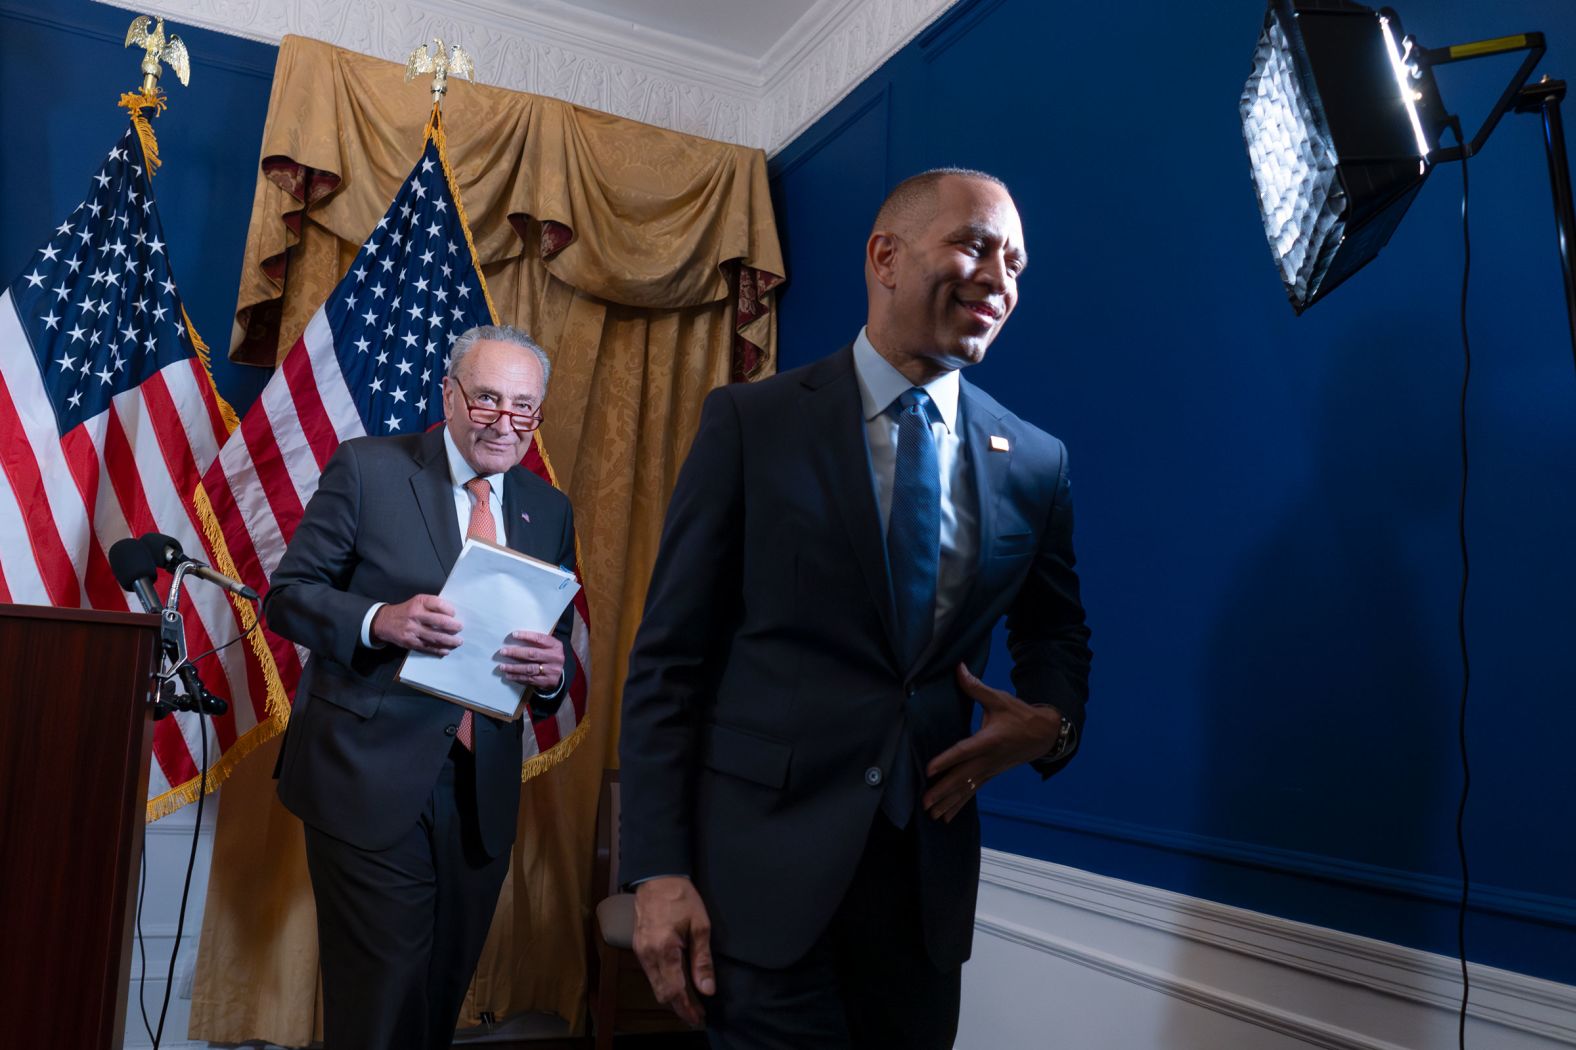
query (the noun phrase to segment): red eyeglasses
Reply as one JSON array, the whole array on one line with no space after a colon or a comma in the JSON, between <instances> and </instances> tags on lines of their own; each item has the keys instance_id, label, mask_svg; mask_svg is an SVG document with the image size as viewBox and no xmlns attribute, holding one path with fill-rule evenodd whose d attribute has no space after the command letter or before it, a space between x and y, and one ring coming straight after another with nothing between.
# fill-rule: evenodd
<instances>
[{"instance_id":1,"label":"red eyeglasses","mask_svg":"<svg viewBox=\"0 0 1576 1050\"><path fill-rule=\"evenodd\" d=\"M450 376L465 402L469 419L480 426L491 426L501 417L508 417L511 429L518 434L530 433L540 427L544 417L540 409L533 412L515 412L483 406L471 402L462 384L454 377Z\"/></svg>"}]
</instances>

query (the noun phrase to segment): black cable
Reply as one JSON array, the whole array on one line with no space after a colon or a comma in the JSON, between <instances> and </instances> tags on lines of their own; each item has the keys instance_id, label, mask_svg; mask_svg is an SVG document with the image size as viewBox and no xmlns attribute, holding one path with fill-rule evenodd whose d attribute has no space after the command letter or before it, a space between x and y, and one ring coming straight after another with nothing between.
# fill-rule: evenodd
<instances>
[{"instance_id":1,"label":"black cable","mask_svg":"<svg viewBox=\"0 0 1576 1050\"><path fill-rule=\"evenodd\" d=\"M154 1038L152 1025L148 1018L143 994L146 980L146 953L142 925L142 914L147 882L146 848L140 856L141 871L136 918L136 927L139 958L138 1003L145 1030L151 1043Z\"/></svg>"},{"instance_id":2,"label":"black cable","mask_svg":"<svg viewBox=\"0 0 1576 1050\"><path fill-rule=\"evenodd\" d=\"M253 624L245 631L229 641L204 652L196 657L189 658L188 662L195 666L201 661L220 652L241 641L257 630L260 625L260 616L254 616Z\"/></svg>"},{"instance_id":3,"label":"black cable","mask_svg":"<svg viewBox=\"0 0 1576 1050\"><path fill-rule=\"evenodd\" d=\"M201 747L196 814L187 867L184 878L173 945L166 977L166 987L160 1012L157 1030L152 1036L153 1050L159 1049L173 989L174 976L182 939L201 832L208 780L208 725L205 721L205 714L199 706L197 715Z\"/></svg>"},{"instance_id":4,"label":"black cable","mask_svg":"<svg viewBox=\"0 0 1576 1050\"><path fill-rule=\"evenodd\" d=\"M1462 680L1458 714L1458 739L1462 771L1462 784L1455 824L1456 842L1461 873L1461 893L1457 913L1457 941L1462 987L1458 1023L1458 1048L1466 1048L1466 1026L1470 986L1466 949L1466 927L1470 881L1465 832L1465 818L1471 782L1467 732L1467 709L1470 680L1470 665L1466 626L1466 605L1470 568L1467 543L1466 522L1469 468L1467 418L1468 393L1472 362L1467 323L1468 286L1470 273L1469 192L1467 156L1461 158L1462 186L1462 226L1464 254L1460 306L1460 324L1464 363L1459 410L1461 477L1458 511L1458 537L1461 559L1461 575L1457 613L1457 630L1462 672ZM1457 141L1461 140L1460 123L1453 123Z\"/></svg>"},{"instance_id":5,"label":"black cable","mask_svg":"<svg viewBox=\"0 0 1576 1050\"><path fill-rule=\"evenodd\" d=\"M140 858L141 870L136 918L136 927L139 957L138 1003L144 1027L154 1050L159 1048L173 989L174 974L178 959L200 838L208 778L208 726L203 722L204 714L200 706L197 712L201 739L201 752L199 786L195 824L182 891L174 942L167 971L166 988L163 998L156 1033L148 1017L144 996L147 968L145 943L142 925L142 915L147 885L146 848ZM193 665L246 638L260 625L260 618L254 618L253 625L230 641L211 649L188 661ZM168 675L158 676L159 684L175 676L173 669Z\"/></svg>"},{"instance_id":6,"label":"black cable","mask_svg":"<svg viewBox=\"0 0 1576 1050\"><path fill-rule=\"evenodd\" d=\"M253 624L245 631L229 641L206 651L194 657L188 658L186 662L195 668L199 662L224 650L236 644L246 638L260 627L260 616L254 616ZM158 678L160 683L174 679L178 672L175 668Z\"/></svg>"}]
</instances>

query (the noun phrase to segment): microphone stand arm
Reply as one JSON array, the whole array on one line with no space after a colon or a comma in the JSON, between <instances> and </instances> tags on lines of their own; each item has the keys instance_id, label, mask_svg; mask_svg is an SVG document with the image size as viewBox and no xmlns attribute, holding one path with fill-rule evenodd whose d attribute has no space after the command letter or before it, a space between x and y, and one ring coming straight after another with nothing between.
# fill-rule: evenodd
<instances>
[{"instance_id":1,"label":"microphone stand arm","mask_svg":"<svg viewBox=\"0 0 1576 1050\"><path fill-rule=\"evenodd\" d=\"M161 611L161 642L165 658L171 670L161 677L160 695L154 706L156 720L173 711L195 711L210 715L224 714L228 709L228 701L210 692L203 683L195 666L189 662L186 648L183 617L177 608L184 578L193 567L191 563L183 563L175 569L165 606ZM174 680L178 677L185 688L185 694L176 693Z\"/></svg>"}]
</instances>

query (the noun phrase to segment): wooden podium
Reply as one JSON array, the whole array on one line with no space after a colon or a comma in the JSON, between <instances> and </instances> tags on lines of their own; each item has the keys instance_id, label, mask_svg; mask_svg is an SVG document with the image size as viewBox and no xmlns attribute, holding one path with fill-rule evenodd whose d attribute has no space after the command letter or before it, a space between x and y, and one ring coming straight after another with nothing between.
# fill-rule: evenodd
<instances>
[{"instance_id":1,"label":"wooden podium","mask_svg":"<svg viewBox=\"0 0 1576 1050\"><path fill-rule=\"evenodd\" d=\"M119 1048L122 1044L152 738L151 689L158 669L159 619L153 615L0 604L0 911L0 990L4 990L6 1042L21 1047Z\"/></svg>"}]
</instances>

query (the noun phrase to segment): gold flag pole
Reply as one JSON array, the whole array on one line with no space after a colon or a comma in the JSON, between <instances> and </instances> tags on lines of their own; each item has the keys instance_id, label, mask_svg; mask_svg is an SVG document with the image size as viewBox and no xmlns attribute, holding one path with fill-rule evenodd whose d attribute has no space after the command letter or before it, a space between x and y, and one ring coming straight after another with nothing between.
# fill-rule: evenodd
<instances>
[{"instance_id":1,"label":"gold flag pole","mask_svg":"<svg viewBox=\"0 0 1576 1050\"><path fill-rule=\"evenodd\" d=\"M447 80L450 75L459 76L474 83L474 64L470 55L458 43L446 51L442 38L434 38L435 50L429 51L428 45L423 43L409 55L404 80L408 83L417 76L430 73L432 77L433 117L437 118L443 97L447 90Z\"/></svg>"},{"instance_id":2,"label":"gold flag pole","mask_svg":"<svg viewBox=\"0 0 1576 1050\"><path fill-rule=\"evenodd\" d=\"M181 37L171 34L166 41L163 17L158 17L155 26L153 17L144 15L136 18L130 25L124 46L139 45L145 50L140 68L143 75L141 94L154 96L158 91L158 85L162 72L162 62L168 64L184 87L189 83L189 54Z\"/></svg>"},{"instance_id":3,"label":"gold flag pole","mask_svg":"<svg viewBox=\"0 0 1576 1050\"><path fill-rule=\"evenodd\" d=\"M475 84L473 58L458 44L446 51L442 39L435 39L435 53L424 43L408 56L405 79L407 84L417 76L429 73L433 75L431 112L424 133L424 144L429 139L436 145L439 159L488 309L491 324L501 323L501 317L487 282L480 255L477 251L457 179L448 159L441 107L449 75L461 76ZM528 759L522 764L522 781L526 781L555 766L572 754L586 736L591 719L588 711L569 735L547 750ZM532 444L541 460L550 484L558 488L559 482L539 432L532 435ZM584 564L577 536L575 563Z\"/></svg>"},{"instance_id":4,"label":"gold flag pole","mask_svg":"<svg viewBox=\"0 0 1576 1050\"><path fill-rule=\"evenodd\" d=\"M183 86L189 85L190 61L188 50L180 37L172 34L166 39L163 19L144 15L132 20L123 46L139 45L144 52L140 67L143 79L139 90L122 94L118 105L129 110L141 141L151 177L161 163L155 138L143 110L152 109L155 115L161 114L166 105L165 97L158 87L164 62L168 64Z\"/></svg>"},{"instance_id":5,"label":"gold flag pole","mask_svg":"<svg viewBox=\"0 0 1576 1050\"><path fill-rule=\"evenodd\" d=\"M474 255L474 246L455 177L448 163L441 111L442 100L448 89L447 78L452 74L474 83L474 63L470 54L457 44L446 50L442 38L435 38L433 51L424 42L408 55L404 80L407 84L420 75L432 74L433 79L431 87L432 106L423 135L423 142L434 141L469 247ZM494 323L499 319L481 272L481 265L478 257L475 268Z\"/></svg>"}]
</instances>

